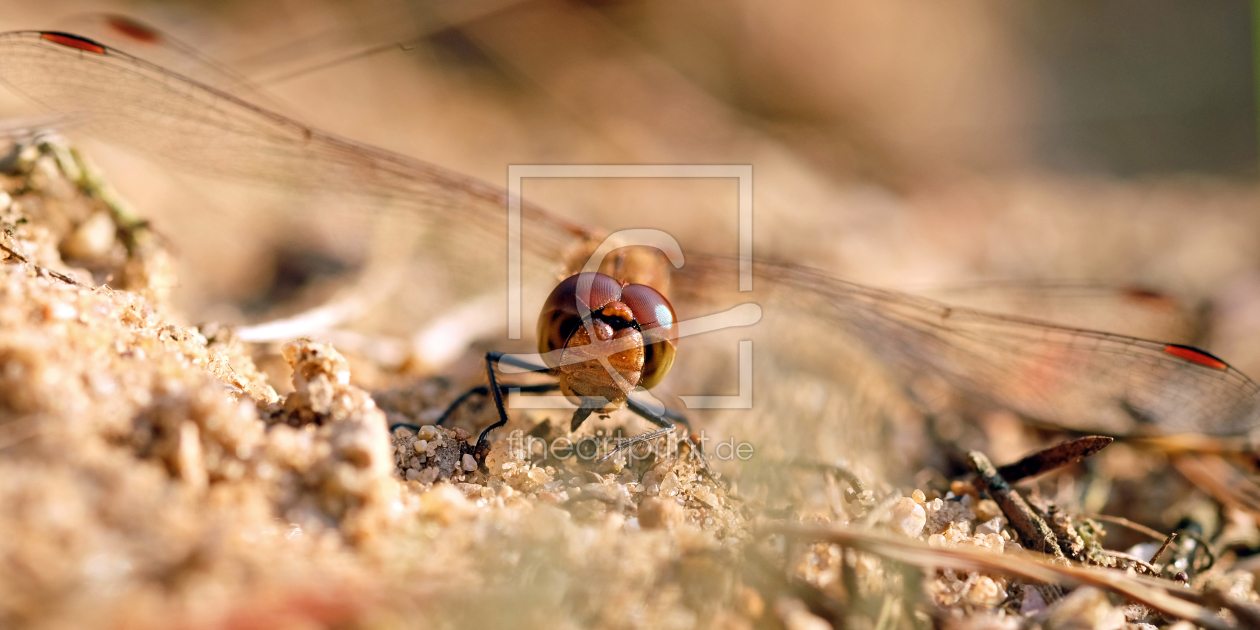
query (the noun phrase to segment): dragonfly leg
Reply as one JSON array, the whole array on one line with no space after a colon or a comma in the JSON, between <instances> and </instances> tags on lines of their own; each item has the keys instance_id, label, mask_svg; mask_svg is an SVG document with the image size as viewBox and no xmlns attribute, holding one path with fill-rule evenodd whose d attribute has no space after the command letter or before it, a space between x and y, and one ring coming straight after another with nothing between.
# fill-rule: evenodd
<instances>
[{"instance_id":1,"label":"dragonfly leg","mask_svg":"<svg viewBox=\"0 0 1260 630\"><path fill-rule=\"evenodd\" d=\"M443 425L453 414L458 408L462 407L467 400L475 396L486 396L489 392L488 387L484 385L479 385L468 390L455 399L444 411L434 424L439 426Z\"/></svg>"},{"instance_id":2,"label":"dragonfly leg","mask_svg":"<svg viewBox=\"0 0 1260 630\"><path fill-rule=\"evenodd\" d=\"M548 368L529 363L501 353L491 352L486 355L488 379L495 388L496 408L499 412L500 420L483 431L478 441L478 449L482 446L486 435L489 431L506 423L507 417L502 401L502 395L511 389L530 394L551 392L558 390L558 383L548 383L525 385L498 384L494 374L493 364L501 361L539 373L550 373ZM434 424L439 426L444 424L452 415L470 399L477 396L487 396L490 392L490 386L480 385L468 390L455 399L447 408ZM419 431L420 426L409 423L396 423L389 426L391 432L399 426Z\"/></svg>"},{"instance_id":3,"label":"dragonfly leg","mask_svg":"<svg viewBox=\"0 0 1260 630\"><path fill-rule=\"evenodd\" d=\"M486 442L488 434L493 430L507 424L508 418L503 397L506 387L499 385L495 373L495 364L501 361L533 372L550 374L550 369L545 367L530 363L502 353L494 352L487 352L486 357L486 368L489 385L489 390L492 395L499 417L498 421L486 428L480 435L474 448L474 454L479 461L483 462L488 449ZM554 391L559 387L557 383L549 383L535 386L520 386L521 391L528 391L535 393Z\"/></svg>"},{"instance_id":4,"label":"dragonfly leg","mask_svg":"<svg viewBox=\"0 0 1260 630\"><path fill-rule=\"evenodd\" d=\"M665 418L675 423L684 425L689 433L693 430L688 418L680 412L666 407L661 415ZM630 409L634 410L634 406L638 406L642 407L644 406L636 401ZM635 413L643 417L637 410Z\"/></svg>"},{"instance_id":5,"label":"dragonfly leg","mask_svg":"<svg viewBox=\"0 0 1260 630\"><path fill-rule=\"evenodd\" d=\"M687 428L688 432L685 440L692 450L694 457L698 457L707 475L714 480L718 479L710 467L698 441L690 436L691 424L683 414L666 408L659 414L642 403L633 399L628 399L627 404L628 410L662 428L619 442L608 454L599 459L597 463L603 463L620 452L629 448L638 443L649 441L673 431L680 424Z\"/></svg>"},{"instance_id":6,"label":"dragonfly leg","mask_svg":"<svg viewBox=\"0 0 1260 630\"><path fill-rule=\"evenodd\" d=\"M469 389L454 400L433 425L441 426L461 407L471 398L488 395L489 391L487 386L481 385ZM503 384L499 386L501 392L507 392L512 389L527 394L547 393L558 390L558 383L543 383L528 385L515 385ZM420 426L412 423L395 423L388 426L391 432L397 428L402 427L414 430L419 430Z\"/></svg>"}]
</instances>

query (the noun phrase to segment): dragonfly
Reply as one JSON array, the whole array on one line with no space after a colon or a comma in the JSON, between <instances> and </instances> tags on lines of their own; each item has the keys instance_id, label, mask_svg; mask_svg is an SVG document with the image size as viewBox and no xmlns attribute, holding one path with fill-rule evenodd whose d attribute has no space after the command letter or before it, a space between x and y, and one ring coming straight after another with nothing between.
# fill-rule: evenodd
<instances>
[{"instance_id":1,"label":"dragonfly","mask_svg":"<svg viewBox=\"0 0 1260 630\"><path fill-rule=\"evenodd\" d=\"M1192 434L1241 437L1260 425L1260 386L1224 361L1197 348L956 306L921 296L849 282L816 269L785 262L688 252L682 265L667 267L670 300L682 320L749 302L732 288L742 269L751 275L756 300L767 316L750 328L779 362L797 361L813 371L839 360L828 355L859 348L906 378L927 377L943 381L962 395L1013 411L1024 418L1063 429L1117 436ZM483 243L500 252L507 237L509 202L519 202L523 254L550 269L572 264L573 252L586 252L604 236L600 230L561 217L496 186L432 164L327 133L231 92L231 86L196 79L78 34L48 31L19 31L0 34L0 80L12 90L96 136L196 172L260 181L292 189L331 191L400 211L432 232L462 243ZM678 372L688 347L680 344Z\"/></svg>"}]
</instances>

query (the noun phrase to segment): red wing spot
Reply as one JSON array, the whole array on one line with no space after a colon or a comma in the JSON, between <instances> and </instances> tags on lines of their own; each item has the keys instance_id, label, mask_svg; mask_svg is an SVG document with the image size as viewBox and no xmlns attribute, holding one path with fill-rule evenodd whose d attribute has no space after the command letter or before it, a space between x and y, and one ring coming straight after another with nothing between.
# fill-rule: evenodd
<instances>
[{"instance_id":1,"label":"red wing spot","mask_svg":"<svg viewBox=\"0 0 1260 630\"><path fill-rule=\"evenodd\" d=\"M41 37L46 40L54 43L92 53L99 54L106 54L106 48L102 45L91 40L77 36L58 32L42 32Z\"/></svg>"},{"instance_id":2,"label":"red wing spot","mask_svg":"<svg viewBox=\"0 0 1260 630\"><path fill-rule=\"evenodd\" d=\"M155 31L144 25L121 16L110 16L108 20L108 26L118 33L133 40L147 44L156 44L162 37Z\"/></svg>"},{"instance_id":3,"label":"red wing spot","mask_svg":"<svg viewBox=\"0 0 1260 630\"><path fill-rule=\"evenodd\" d=\"M1164 346L1163 351L1191 362L1211 368L1220 370L1224 370L1228 369L1228 365L1220 359L1210 354L1192 347L1174 344L1169 344Z\"/></svg>"}]
</instances>

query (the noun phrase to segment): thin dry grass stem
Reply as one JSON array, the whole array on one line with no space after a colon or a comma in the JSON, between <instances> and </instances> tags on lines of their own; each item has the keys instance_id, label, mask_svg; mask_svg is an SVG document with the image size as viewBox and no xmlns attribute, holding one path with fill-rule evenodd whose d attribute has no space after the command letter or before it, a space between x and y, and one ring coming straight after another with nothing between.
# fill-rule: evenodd
<instances>
[{"instance_id":1,"label":"thin dry grass stem","mask_svg":"<svg viewBox=\"0 0 1260 630\"><path fill-rule=\"evenodd\" d=\"M1167 539L1165 535L1151 528L1126 518L1116 516L1090 513L1083 513L1078 516L1088 519L1113 523L1148 536L1154 540L1162 540Z\"/></svg>"},{"instance_id":2,"label":"thin dry grass stem","mask_svg":"<svg viewBox=\"0 0 1260 630\"><path fill-rule=\"evenodd\" d=\"M1243 475L1234 467L1217 455L1204 455L1184 455L1173 457L1170 463L1188 480L1223 504L1241 509L1260 516L1260 487Z\"/></svg>"},{"instance_id":3,"label":"thin dry grass stem","mask_svg":"<svg viewBox=\"0 0 1260 630\"><path fill-rule=\"evenodd\" d=\"M1184 588L1183 584L1130 576L1118 570L1074 566L1034 556L1018 556L958 548L935 548L916 541L867 532L821 526L785 523L764 526L762 534L776 534L808 540L821 540L875 555L888 560L930 570L949 568L959 571L974 571L998 573L1031 581L1056 584L1069 588L1091 586L1112 592L1172 617L1186 620L1200 627L1212 630L1228 630L1236 627L1220 617L1200 602L1229 609L1241 608L1249 615L1253 607L1221 593L1206 594L1202 592Z\"/></svg>"}]
</instances>

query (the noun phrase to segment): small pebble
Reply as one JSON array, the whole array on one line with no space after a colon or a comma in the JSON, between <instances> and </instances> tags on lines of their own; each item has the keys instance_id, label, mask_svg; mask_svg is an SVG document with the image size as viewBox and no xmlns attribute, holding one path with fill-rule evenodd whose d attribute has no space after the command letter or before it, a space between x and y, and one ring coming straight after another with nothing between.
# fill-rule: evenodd
<instances>
[{"instance_id":1,"label":"small pebble","mask_svg":"<svg viewBox=\"0 0 1260 630\"><path fill-rule=\"evenodd\" d=\"M995 501L988 499L977 502L974 508L974 512L981 521L989 521L995 518L1002 516L1001 510Z\"/></svg>"},{"instance_id":2,"label":"small pebble","mask_svg":"<svg viewBox=\"0 0 1260 630\"><path fill-rule=\"evenodd\" d=\"M976 535L987 534L1000 534L1007 523L1004 518L997 516L986 521L976 527Z\"/></svg>"},{"instance_id":3,"label":"small pebble","mask_svg":"<svg viewBox=\"0 0 1260 630\"><path fill-rule=\"evenodd\" d=\"M669 472L661 481L659 485L659 494L669 497L676 496L680 491L682 486L677 476L673 472Z\"/></svg>"},{"instance_id":4,"label":"small pebble","mask_svg":"<svg viewBox=\"0 0 1260 630\"><path fill-rule=\"evenodd\" d=\"M465 471L470 472L477 470L477 463L475 459L469 454L464 454L462 461L462 466Z\"/></svg>"},{"instance_id":5,"label":"small pebble","mask_svg":"<svg viewBox=\"0 0 1260 630\"><path fill-rule=\"evenodd\" d=\"M928 520L923 506L916 502L913 498L903 497L894 504L890 512L889 526L895 532L910 538L917 538L922 532Z\"/></svg>"},{"instance_id":6,"label":"small pebble","mask_svg":"<svg viewBox=\"0 0 1260 630\"><path fill-rule=\"evenodd\" d=\"M977 606L992 607L1000 604L1005 601L1008 595L1005 589L989 576L980 576L971 585L966 594L967 601Z\"/></svg>"}]
</instances>

